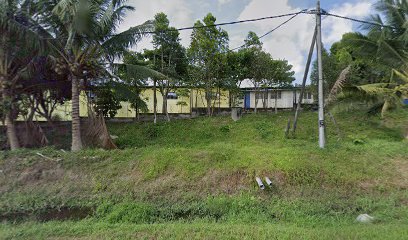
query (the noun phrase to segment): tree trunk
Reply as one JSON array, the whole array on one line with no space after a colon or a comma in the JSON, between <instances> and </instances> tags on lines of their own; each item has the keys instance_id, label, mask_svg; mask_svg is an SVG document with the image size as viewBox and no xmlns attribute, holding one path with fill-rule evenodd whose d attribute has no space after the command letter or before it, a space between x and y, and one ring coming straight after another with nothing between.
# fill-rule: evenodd
<instances>
[{"instance_id":1,"label":"tree trunk","mask_svg":"<svg viewBox=\"0 0 408 240\"><path fill-rule=\"evenodd\" d=\"M170 118L168 112L168 103L167 105L168 101L167 96L168 91L166 90L163 95L163 113L165 113L167 121L170 122Z\"/></svg>"},{"instance_id":2,"label":"tree trunk","mask_svg":"<svg viewBox=\"0 0 408 240\"><path fill-rule=\"evenodd\" d=\"M259 94L258 89L255 89L255 97L254 95L255 99L254 103L255 102L254 112L256 115L257 111L258 100L257 95Z\"/></svg>"},{"instance_id":3,"label":"tree trunk","mask_svg":"<svg viewBox=\"0 0 408 240\"><path fill-rule=\"evenodd\" d=\"M154 96L154 124L158 123L157 122L157 100L156 85L156 80L154 80L154 84L153 88L154 94L153 92Z\"/></svg>"},{"instance_id":4,"label":"tree trunk","mask_svg":"<svg viewBox=\"0 0 408 240\"><path fill-rule=\"evenodd\" d=\"M12 112L10 111L6 114L5 118L5 122L7 129L7 136L11 151L12 150L16 150L20 148L20 144L19 143L15 126L13 117L12 116Z\"/></svg>"},{"instance_id":5,"label":"tree trunk","mask_svg":"<svg viewBox=\"0 0 408 240\"><path fill-rule=\"evenodd\" d=\"M275 105L274 103L275 107L275 114L279 113L278 112L277 107L278 94L278 90L275 90Z\"/></svg>"},{"instance_id":6,"label":"tree trunk","mask_svg":"<svg viewBox=\"0 0 408 240\"><path fill-rule=\"evenodd\" d=\"M206 94L205 98L206 96L207 106L207 114L210 118L211 114L211 90L208 89L208 86L206 90Z\"/></svg>"},{"instance_id":7,"label":"tree trunk","mask_svg":"<svg viewBox=\"0 0 408 240\"><path fill-rule=\"evenodd\" d=\"M81 136L80 117L80 105L79 98L80 94L79 87L79 81L77 77L73 75L71 76L72 90L72 141L71 150L74 151L78 151L82 149L83 147Z\"/></svg>"},{"instance_id":8,"label":"tree trunk","mask_svg":"<svg viewBox=\"0 0 408 240\"><path fill-rule=\"evenodd\" d=\"M266 112L268 112L269 104L269 91L267 87L266 89L265 95L266 107Z\"/></svg>"},{"instance_id":9,"label":"tree trunk","mask_svg":"<svg viewBox=\"0 0 408 240\"><path fill-rule=\"evenodd\" d=\"M208 95L206 99L207 101L207 114L210 118L211 114L211 99Z\"/></svg>"},{"instance_id":10,"label":"tree trunk","mask_svg":"<svg viewBox=\"0 0 408 240\"><path fill-rule=\"evenodd\" d=\"M195 106L197 116L198 114L198 96L199 90L197 87L196 93Z\"/></svg>"},{"instance_id":11,"label":"tree trunk","mask_svg":"<svg viewBox=\"0 0 408 240\"><path fill-rule=\"evenodd\" d=\"M134 122L138 122L140 118L139 115L139 111L136 107L135 111Z\"/></svg>"},{"instance_id":12,"label":"tree trunk","mask_svg":"<svg viewBox=\"0 0 408 240\"><path fill-rule=\"evenodd\" d=\"M192 118L193 114L193 89L190 89L190 115Z\"/></svg>"},{"instance_id":13,"label":"tree trunk","mask_svg":"<svg viewBox=\"0 0 408 240\"><path fill-rule=\"evenodd\" d=\"M218 114L220 114L221 110L221 91L219 87L218 89Z\"/></svg>"},{"instance_id":14,"label":"tree trunk","mask_svg":"<svg viewBox=\"0 0 408 240\"><path fill-rule=\"evenodd\" d=\"M10 147L11 150L15 150L20 148L20 145L18 140L17 133L14 121L13 112L13 105L11 97L11 94L7 91L9 90L2 88L4 89L0 89L3 93L2 94L3 101L5 101L10 100L11 104L10 103L10 108L5 111L6 113L4 119L4 123L6 127L6 133L7 137ZM1 84L6 80L2 79L1 78L0 84L1 88Z\"/></svg>"}]
</instances>

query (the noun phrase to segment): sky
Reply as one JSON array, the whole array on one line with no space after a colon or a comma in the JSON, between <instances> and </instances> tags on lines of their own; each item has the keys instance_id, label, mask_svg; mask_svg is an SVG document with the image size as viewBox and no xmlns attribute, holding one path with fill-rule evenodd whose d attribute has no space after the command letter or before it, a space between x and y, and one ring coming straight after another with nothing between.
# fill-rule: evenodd
<instances>
[{"instance_id":1,"label":"sky","mask_svg":"<svg viewBox=\"0 0 408 240\"><path fill-rule=\"evenodd\" d=\"M177 28L193 26L197 20L202 20L205 15L210 12L217 18L217 23L257 18L295 12L305 9L315 9L317 0L148 0L128 0L127 4L135 7L135 11L129 12L120 27L119 32L154 18L155 13L164 12L169 17L170 25ZM303 14L298 16L271 34L262 39L264 50L270 53L274 59L286 59L293 67L296 79L295 83L300 83L303 75L306 60L313 34L316 18L312 15ZM376 0L321 0L321 7L328 12L359 19L364 19L373 13L373 4ZM274 28L290 17L285 18L272 19L255 22L225 26L221 27L228 32L230 40L230 49L241 46L249 31L253 31L260 36ZM359 30L359 24L332 17L323 17L322 24L322 38L323 44L327 49L335 42L340 40L344 33ZM147 37L134 48L139 51L148 48L152 48L151 37ZM181 42L187 48L190 43L191 30L180 32Z\"/></svg>"}]
</instances>

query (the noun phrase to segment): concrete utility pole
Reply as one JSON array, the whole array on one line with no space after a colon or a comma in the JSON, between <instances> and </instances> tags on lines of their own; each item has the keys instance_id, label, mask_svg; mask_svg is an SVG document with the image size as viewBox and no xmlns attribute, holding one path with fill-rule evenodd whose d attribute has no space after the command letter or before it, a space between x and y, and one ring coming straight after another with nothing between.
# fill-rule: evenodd
<instances>
[{"instance_id":1,"label":"concrete utility pole","mask_svg":"<svg viewBox=\"0 0 408 240\"><path fill-rule=\"evenodd\" d=\"M318 72L318 95L319 113L318 111L319 119L318 125L319 127L319 144L320 148L324 148L325 146L325 132L324 111L324 107L323 84L323 77L322 54L322 45L321 22L321 17L320 0L317 1L316 15L316 19L317 37L316 41L317 49Z\"/></svg>"}]
</instances>

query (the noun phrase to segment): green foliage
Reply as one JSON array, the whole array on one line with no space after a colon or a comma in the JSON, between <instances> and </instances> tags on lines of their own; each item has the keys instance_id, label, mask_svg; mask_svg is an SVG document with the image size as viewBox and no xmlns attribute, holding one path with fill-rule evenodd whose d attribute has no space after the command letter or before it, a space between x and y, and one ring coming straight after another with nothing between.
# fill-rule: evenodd
<instances>
[{"instance_id":1,"label":"green foliage","mask_svg":"<svg viewBox=\"0 0 408 240\"><path fill-rule=\"evenodd\" d=\"M220 131L226 133L230 132L231 126L229 125L223 125L225 126L221 126Z\"/></svg>"},{"instance_id":2,"label":"green foliage","mask_svg":"<svg viewBox=\"0 0 408 240\"><path fill-rule=\"evenodd\" d=\"M352 74L352 83L358 85L358 89L368 96L376 98L382 102L382 117L391 108L400 105L402 96L408 95L408 56L406 50L408 46L406 26L408 7L404 1L381 0L376 3L375 8L379 13L371 16L370 20L379 24L385 24L390 27L380 28L376 25L368 24L362 25L368 34L354 33L345 34L340 42L333 45L332 49L332 53L337 54L340 60L347 59L342 56L349 55L348 60L352 62L353 69Z\"/></svg>"},{"instance_id":3,"label":"green foliage","mask_svg":"<svg viewBox=\"0 0 408 240\"><path fill-rule=\"evenodd\" d=\"M101 86L96 88L95 92L96 98L94 102L93 101L94 107L94 108L97 114L102 114L104 117L109 118L114 118L117 113L117 109L118 110L122 108L120 101L116 98L114 93L110 87L109 85L107 86Z\"/></svg>"},{"instance_id":4,"label":"green foliage","mask_svg":"<svg viewBox=\"0 0 408 240\"><path fill-rule=\"evenodd\" d=\"M154 220L155 216L155 211L153 207L148 204L143 203L131 202L120 203L115 205L105 204L99 206L96 210L96 217L104 221L111 223L133 223L137 224L150 223Z\"/></svg>"},{"instance_id":5,"label":"green foliage","mask_svg":"<svg viewBox=\"0 0 408 240\"><path fill-rule=\"evenodd\" d=\"M332 54L330 54L327 50L323 48L322 51L323 72L324 90L325 93L328 94L332 88L338 77L341 71L341 67L338 63L336 57ZM313 62L312 69L310 77L311 81L311 83L313 86L317 86L318 82L318 75L317 60ZM317 89L318 88L314 87L313 89Z\"/></svg>"},{"instance_id":6,"label":"green foliage","mask_svg":"<svg viewBox=\"0 0 408 240\"><path fill-rule=\"evenodd\" d=\"M204 17L203 21L198 21L193 25L196 27L191 34L191 41L189 49L187 50L187 54L190 65L188 71L191 85L195 87L204 88L206 93L207 107L207 114L211 116L211 102L210 93L218 87L222 87L222 81L226 76L225 70L227 66L227 55L225 54L228 50L229 37L227 32L218 27L214 26L216 19L210 12ZM201 26L207 26L205 28Z\"/></svg>"}]
</instances>

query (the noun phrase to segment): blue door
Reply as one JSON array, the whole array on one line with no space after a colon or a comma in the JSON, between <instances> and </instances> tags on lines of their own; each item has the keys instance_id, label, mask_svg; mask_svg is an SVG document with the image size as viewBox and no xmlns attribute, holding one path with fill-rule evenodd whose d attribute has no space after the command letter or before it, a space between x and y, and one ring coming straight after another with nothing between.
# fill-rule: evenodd
<instances>
[{"instance_id":1,"label":"blue door","mask_svg":"<svg viewBox=\"0 0 408 240\"><path fill-rule=\"evenodd\" d=\"M250 92L246 92L245 95L245 100L244 98L245 102L245 109L249 109L250 107Z\"/></svg>"},{"instance_id":2,"label":"blue door","mask_svg":"<svg viewBox=\"0 0 408 240\"><path fill-rule=\"evenodd\" d=\"M403 101L404 105L408 105L408 99L404 99Z\"/></svg>"}]
</instances>

